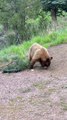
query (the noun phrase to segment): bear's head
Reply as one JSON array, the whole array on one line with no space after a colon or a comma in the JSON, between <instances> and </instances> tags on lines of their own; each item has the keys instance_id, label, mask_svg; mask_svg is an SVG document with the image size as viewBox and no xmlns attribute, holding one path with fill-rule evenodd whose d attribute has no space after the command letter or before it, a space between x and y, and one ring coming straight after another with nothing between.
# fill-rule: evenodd
<instances>
[{"instance_id":1,"label":"bear's head","mask_svg":"<svg viewBox=\"0 0 67 120\"><path fill-rule=\"evenodd\" d=\"M53 58L54 57L50 57L45 60L47 61L41 61L42 68L43 67L49 68L48 67L50 66L51 62L51 61Z\"/></svg>"},{"instance_id":2,"label":"bear's head","mask_svg":"<svg viewBox=\"0 0 67 120\"><path fill-rule=\"evenodd\" d=\"M47 67L49 67L51 63L51 60L54 58L52 57L49 58L48 57L44 63L44 66Z\"/></svg>"}]
</instances>

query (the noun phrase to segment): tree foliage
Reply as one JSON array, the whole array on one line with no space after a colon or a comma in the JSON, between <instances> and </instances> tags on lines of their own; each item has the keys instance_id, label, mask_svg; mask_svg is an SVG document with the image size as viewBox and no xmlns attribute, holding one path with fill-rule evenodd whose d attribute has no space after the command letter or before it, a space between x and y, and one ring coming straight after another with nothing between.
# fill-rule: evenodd
<instances>
[{"instance_id":1,"label":"tree foliage","mask_svg":"<svg viewBox=\"0 0 67 120\"><path fill-rule=\"evenodd\" d=\"M62 10L67 11L67 0L40 0L42 1L43 9L43 10L48 11L50 11L52 16L52 19L55 20L57 19L57 14L62 11Z\"/></svg>"},{"instance_id":2,"label":"tree foliage","mask_svg":"<svg viewBox=\"0 0 67 120\"><path fill-rule=\"evenodd\" d=\"M55 20L58 12L63 10L67 11L67 0L33 0L35 1L31 0L0 0L0 26L3 26L3 34L5 34L6 41L8 41L9 45L11 45L15 43L16 44L23 42L23 40L27 40L31 39L31 37L38 35L46 31L47 27L50 23L51 21L51 17ZM46 11L51 11L51 16L50 16L50 13L44 12L43 9ZM43 8L42 10L42 6L43 4ZM1 31L0 34L1 36ZM42 1L42 5L41 3ZM3 41L2 39L1 41Z\"/></svg>"},{"instance_id":3,"label":"tree foliage","mask_svg":"<svg viewBox=\"0 0 67 120\"><path fill-rule=\"evenodd\" d=\"M28 38L28 34L27 30L26 21L29 17L35 18L37 16L38 12L39 9L37 8L41 7L39 6L40 2L39 4L38 0L34 0L34 2L31 0L26 1L28 0L0 0L0 24L3 24L5 32L6 31L9 29L13 29L15 32L17 41L17 43L20 37L20 40L24 40ZM37 11L36 8L38 9Z\"/></svg>"},{"instance_id":4,"label":"tree foliage","mask_svg":"<svg viewBox=\"0 0 67 120\"><path fill-rule=\"evenodd\" d=\"M9 37L10 35L9 39L14 37L12 36L15 35L14 38L13 42L14 41L15 41L16 38L16 44L20 43L24 40L26 40L31 39L29 38L37 34L40 29L40 28L44 28L48 25L46 25L48 21L47 17L46 16L46 12L45 14L42 10L42 8L40 0L33 0L35 1L31 0L0 0L0 24L2 24L4 28L4 32L6 32L10 30L11 30L15 31L13 33L15 32L15 34L13 34L13 35L9 33L9 35L7 34ZM11 43L13 43L12 41Z\"/></svg>"}]
</instances>

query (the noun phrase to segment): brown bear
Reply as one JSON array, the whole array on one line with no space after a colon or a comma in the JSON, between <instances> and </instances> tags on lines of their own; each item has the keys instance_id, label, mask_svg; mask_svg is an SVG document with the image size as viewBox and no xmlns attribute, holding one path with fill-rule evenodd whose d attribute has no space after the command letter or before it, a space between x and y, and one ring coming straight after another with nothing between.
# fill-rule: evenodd
<instances>
[{"instance_id":1,"label":"brown bear","mask_svg":"<svg viewBox=\"0 0 67 120\"><path fill-rule=\"evenodd\" d=\"M51 61L53 57L50 57L50 56L46 48L45 48L39 44L37 43L35 43L30 47L29 52L29 56L30 66L31 70L36 62L40 62L41 66L43 67L47 67L48 69L49 65L50 67Z\"/></svg>"}]
</instances>

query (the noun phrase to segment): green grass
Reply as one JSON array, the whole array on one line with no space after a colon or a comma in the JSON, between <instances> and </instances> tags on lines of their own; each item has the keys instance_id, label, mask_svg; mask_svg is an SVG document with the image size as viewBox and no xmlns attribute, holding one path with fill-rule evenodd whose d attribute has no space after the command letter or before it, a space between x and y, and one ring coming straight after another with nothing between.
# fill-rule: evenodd
<instances>
[{"instance_id":1,"label":"green grass","mask_svg":"<svg viewBox=\"0 0 67 120\"><path fill-rule=\"evenodd\" d=\"M7 71L10 71L11 72L23 70L28 68L29 66L29 62L27 57L28 55L28 51L30 46L34 43L35 43L35 42L40 44L47 48L51 46L54 46L60 44L67 43L67 29L65 30L63 30L57 31L45 36L37 36L28 41L23 42L23 44L17 46L13 45L13 46L7 48L0 51L0 63L2 64L6 62L9 62L11 60L15 62L6 67L1 68L1 70L9 72Z\"/></svg>"}]
</instances>

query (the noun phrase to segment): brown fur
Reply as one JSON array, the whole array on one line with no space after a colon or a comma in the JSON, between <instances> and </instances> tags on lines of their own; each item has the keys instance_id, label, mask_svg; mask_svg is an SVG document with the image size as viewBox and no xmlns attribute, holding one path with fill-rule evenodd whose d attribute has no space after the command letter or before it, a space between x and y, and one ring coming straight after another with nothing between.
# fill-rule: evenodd
<instances>
[{"instance_id":1,"label":"brown fur","mask_svg":"<svg viewBox=\"0 0 67 120\"><path fill-rule=\"evenodd\" d=\"M47 49L37 43L34 43L31 47L29 51L29 56L30 64L30 68L33 68L34 65L37 61L40 62L41 66L44 67L44 66L49 67L51 62L52 56L51 58L47 50Z\"/></svg>"}]
</instances>

